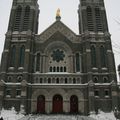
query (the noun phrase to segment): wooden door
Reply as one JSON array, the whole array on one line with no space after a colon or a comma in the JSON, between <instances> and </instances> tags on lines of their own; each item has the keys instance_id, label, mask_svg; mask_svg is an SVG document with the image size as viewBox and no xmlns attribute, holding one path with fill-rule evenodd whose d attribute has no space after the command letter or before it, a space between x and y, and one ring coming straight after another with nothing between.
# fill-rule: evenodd
<instances>
[{"instance_id":1,"label":"wooden door","mask_svg":"<svg viewBox=\"0 0 120 120\"><path fill-rule=\"evenodd\" d=\"M59 95L55 95L53 98L53 113L62 113L63 111L63 100L62 96Z\"/></svg>"},{"instance_id":2,"label":"wooden door","mask_svg":"<svg viewBox=\"0 0 120 120\"><path fill-rule=\"evenodd\" d=\"M40 113L44 113L45 111L45 97L42 95L40 95L37 99L37 112Z\"/></svg>"},{"instance_id":3,"label":"wooden door","mask_svg":"<svg viewBox=\"0 0 120 120\"><path fill-rule=\"evenodd\" d=\"M72 97L71 95L70 102L70 112L73 113L78 113L78 97L74 95Z\"/></svg>"}]
</instances>

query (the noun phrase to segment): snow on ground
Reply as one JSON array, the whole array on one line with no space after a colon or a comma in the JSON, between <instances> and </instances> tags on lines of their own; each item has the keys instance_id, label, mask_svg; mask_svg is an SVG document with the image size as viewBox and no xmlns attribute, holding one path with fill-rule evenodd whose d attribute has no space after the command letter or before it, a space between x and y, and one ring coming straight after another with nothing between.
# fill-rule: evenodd
<instances>
[{"instance_id":1,"label":"snow on ground","mask_svg":"<svg viewBox=\"0 0 120 120\"><path fill-rule=\"evenodd\" d=\"M116 120L116 119L113 112L109 113L105 113L101 111L99 111L99 114L95 115L96 114L91 114L90 117L95 119L96 120Z\"/></svg>"},{"instance_id":2,"label":"snow on ground","mask_svg":"<svg viewBox=\"0 0 120 120\"><path fill-rule=\"evenodd\" d=\"M2 109L1 112L0 116L2 116L4 120L16 120L21 118L25 115L20 114L22 113L17 113L14 108L11 108L11 110L6 110Z\"/></svg>"},{"instance_id":3,"label":"snow on ground","mask_svg":"<svg viewBox=\"0 0 120 120\"><path fill-rule=\"evenodd\" d=\"M77 115L29 115L25 116L21 113L17 113L13 107L11 110L6 110L2 109L0 116L1 116L5 119L3 120L29 120L27 119L32 120L116 120L115 116L114 118L114 114L113 112L109 113L105 113L101 111L100 110L98 115L97 113L97 115L92 113L89 117Z\"/></svg>"}]
</instances>

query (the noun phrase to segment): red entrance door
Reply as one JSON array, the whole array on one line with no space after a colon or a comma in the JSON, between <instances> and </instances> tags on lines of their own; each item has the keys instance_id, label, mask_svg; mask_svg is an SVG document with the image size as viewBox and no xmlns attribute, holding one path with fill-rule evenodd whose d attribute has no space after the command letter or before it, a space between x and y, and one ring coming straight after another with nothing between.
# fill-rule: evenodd
<instances>
[{"instance_id":1,"label":"red entrance door","mask_svg":"<svg viewBox=\"0 0 120 120\"><path fill-rule=\"evenodd\" d=\"M45 97L42 95L40 95L37 99L37 112L40 113L44 113L45 111Z\"/></svg>"},{"instance_id":2,"label":"red entrance door","mask_svg":"<svg viewBox=\"0 0 120 120\"><path fill-rule=\"evenodd\" d=\"M70 102L70 112L73 113L77 113L78 111L78 97L74 95L72 97L71 95Z\"/></svg>"},{"instance_id":3,"label":"red entrance door","mask_svg":"<svg viewBox=\"0 0 120 120\"><path fill-rule=\"evenodd\" d=\"M53 113L62 113L63 111L63 100L62 96L59 95L55 95L53 98Z\"/></svg>"}]
</instances>

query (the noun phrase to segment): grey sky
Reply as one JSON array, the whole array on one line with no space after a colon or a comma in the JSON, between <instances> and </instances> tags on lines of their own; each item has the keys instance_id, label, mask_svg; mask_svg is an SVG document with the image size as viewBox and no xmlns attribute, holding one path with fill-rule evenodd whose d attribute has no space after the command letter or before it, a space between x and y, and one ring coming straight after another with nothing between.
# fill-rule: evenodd
<instances>
[{"instance_id":1,"label":"grey sky","mask_svg":"<svg viewBox=\"0 0 120 120\"><path fill-rule=\"evenodd\" d=\"M77 12L78 8L79 0L38 0L39 2L40 8L39 25L39 34L52 24L54 21L55 23L55 17L56 11L59 7L61 10L61 17L62 17L61 21L67 25L70 28L77 34L78 34L78 16ZM120 0L105 0L105 4L107 13L109 28L110 32L112 36L112 40L115 57L116 63L116 67L120 62L120 25L115 21L118 20L120 21ZM12 3L12 0L0 0L0 37L0 56L3 50L5 36L3 35L6 33L8 24L10 11Z\"/></svg>"}]
</instances>

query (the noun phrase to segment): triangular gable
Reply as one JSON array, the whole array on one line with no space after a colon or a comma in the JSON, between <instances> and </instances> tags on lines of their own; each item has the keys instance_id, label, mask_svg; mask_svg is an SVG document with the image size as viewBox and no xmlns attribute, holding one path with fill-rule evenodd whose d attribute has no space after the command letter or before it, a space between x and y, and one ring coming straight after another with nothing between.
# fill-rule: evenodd
<instances>
[{"instance_id":1,"label":"triangular gable","mask_svg":"<svg viewBox=\"0 0 120 120\"><path fill-rule=\"evenodd\" d=\"M43 32L39 35L36 36L36 40L41 42L45 42L47 40L53 35L57 32L60 32L62 34L72 42L78 42L79 40L79 39L75 33L64 24L60 21L57 21L54 23Z\"/></svg>"}]
</instances>

